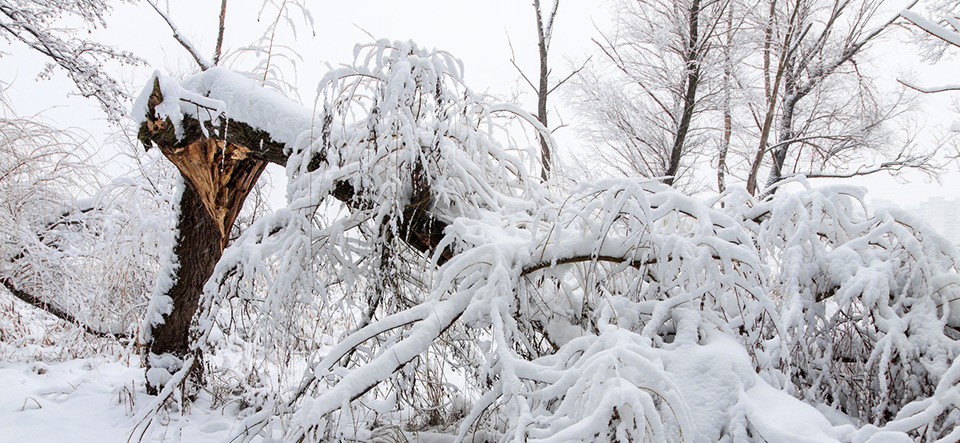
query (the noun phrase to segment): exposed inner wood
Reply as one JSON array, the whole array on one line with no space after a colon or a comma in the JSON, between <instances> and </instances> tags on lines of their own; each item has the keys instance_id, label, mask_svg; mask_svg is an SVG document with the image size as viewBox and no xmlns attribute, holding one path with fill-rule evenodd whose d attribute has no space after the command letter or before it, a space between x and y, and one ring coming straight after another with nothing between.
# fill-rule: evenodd
<instances>
[{"instance_id":1,"label":"exposed inner wood","mask_svg":"<svg viewBox=\"0 0 960 443\"><path fill-rule=\"evenodd\" d=\"M156 145L170 161L175 164L188 182L181 198L177 242L174 252L179 264L174 285L166 294L172 299L173 309L153 331L153 338L148 347L150 354L173 354L186 362L188 354L190 321L197 309L203 286L213 273L214 268L229 240L228 233L245 199L268 162L285 166L289 156L284 145L272 139L268 133L243 122L225 118L219 119L219 128L209 122L203 123L188 115L183 115L180 138L169 118L159 118L154 109L164 101L159 83L155 81L149 99L147 121L141 125L138 137L148 150ZM399 232L402 241L423 254L433 253L442 239L447 223L432 214L432 195L422 165L413 171L417 190L404 210ZM365 204L349 181L339 181L331 194L352 209L363 208ZM308 169L315 170L323 165L326 159L319 156L310 160ZM453 256L453 250L448 248L441 251L438 261L442 264ZM148 392L156 393L160 387L147 385Z\"/></svg>"},{"instance_id":2,"label":"exposed inner wood","mask_svg":"<svg viewBox=\"0 0 960 443\"><path fill-rule=\"evenodd\" d=\"M138 137L147 149L156 144L173 163L190 164L186 168L178 166L183 174L196 186L198 193L216 196L222 189L214 189L214 185L203 185L205 180L213 184L220 182L246 186L244 193L229 194L227 185L222 190L230 195L221 197L218 203L228 210L234 206L238 209L262 170L263 166L258 169L244 162L253 160L285 166L289 156L285 151L285 145L272 139L268 133L243 122L228 118L220 127L207 123L203 129L198 120L188 115L183 116L182 123L183 135L178 139L175 134L175 129L168 119L157 118L154 108L164 101L159 82L155 81L148 103L147 121L141 126ZM400 227L402 240L416 250L427 254L433 253L443 236L447 223L433 216L430 212L431 201L428 189L423 189L411 201L404 210L404 220ZM214 168L213 161L209 156L214 147L226 143L225 157L244 156L224 178L224 173L203 172ZM361 205L352 186L347 181L341 181L336 184L333 196L354 209ZM442 264L454 256L453 250L447 249L441 252L438 262ZM310 163L311 171L320 166L325 159L315 157ZM217 210L212 210L210 214L224 226L229 230L226 218L217 218ZM174 159L180 152L185 152L183 160ZM190 148L197 143L200 147ZM205 205L209 198L204 196Z\"/></svg>"},{"instance_id":3,"label":"exposed inner wood","mask_svg":"<svg viewBox=\"0 0 960 443\"><path fill-rule=\"evenodd\" d=\"M217 224L220 233L221 249L226 249L229 231L239 212L245 199L265 167L267 162L251 158L249 149L223 140L208 138L200 138L185 146L177 147L160 147L163 153L193 185L207 211Z\"/></svg>"}]
</instances>

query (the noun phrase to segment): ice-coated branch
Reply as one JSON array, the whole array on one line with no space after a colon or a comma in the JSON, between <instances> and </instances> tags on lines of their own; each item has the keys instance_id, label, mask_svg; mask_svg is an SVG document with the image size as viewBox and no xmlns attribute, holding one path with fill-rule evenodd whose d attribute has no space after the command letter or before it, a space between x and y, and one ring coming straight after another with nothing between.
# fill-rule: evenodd
<instances>
[{"instance_id":1,"label":"ice-coated branch","mask_svg":"<svg viewBox=\"0 0 960 443\"><path fill-rule=\"evenodd\" d=\"M124 103L129 97L115 79L104 70L104 65L109 62L117 62L125 64L139 64L143 61L131 53L78 37L77 29L61 27L60 19L65 16L79 21L84 31L105 26L105 15L112 9L104 0L62 0L49 4L35 0L22 1L0 1L0 35L22 43L32 50L44 55L50 63L45 71L41 73L41 77L48 77L55 66L62 68L74 83L81 96L97 99L110 120L117 121L126 116Z\"/></svg>"}]
</instances>

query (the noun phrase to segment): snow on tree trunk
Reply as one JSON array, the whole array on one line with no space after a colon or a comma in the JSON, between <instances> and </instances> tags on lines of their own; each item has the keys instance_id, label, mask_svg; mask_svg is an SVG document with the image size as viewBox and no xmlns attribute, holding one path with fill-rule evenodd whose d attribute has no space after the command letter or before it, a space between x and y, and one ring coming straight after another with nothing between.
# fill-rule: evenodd
<instances>
[{"instance_id":1,"label":"snow on tree trunk","mask_svg":"<svg viewBox=\"0 0 960 443\"><path fill-rule=\"evenodd\" d=\"M190 353L189 338L190 325L199 303L203 285L212 274L215 266L221 255L222 238L216 222L205 209L200 195L189 182L181 194L177 227L178 235L173 253L178 263L173 285L163 294L154 295L170 299L167 305L162 308L165 313L159 323L152 325L147 351L147 371L148 391L155 395L172 374L181 369L183 362Z\"/></svg>"},{"instance_id":2,"label":"snow on tree trunk","mask_svg":"<svg viewBox=\"0 0 960 443\"><path fill-rule=\"evenodd\" d=\"M199 126L191 126L178 135L168 116L157 114L156 107L163 107L165 102L159 80L155 79L152 90L147 98L146 120L142 125L140 136L148 150L155 142L166 157L177 167L186 181L180 197L176 239L172 258L177 264L171 286L154 294L154 298L142 336L148 342L147 374L148 389L155 394L172 373L178 371L189 351L189 336L190 324L197 309L204 284L209 278L229 241L229 233L247 195L266 166L266 161L252 158L250 150L244 146L208 137L209 133Z\"/></svg>"}]
</instances>

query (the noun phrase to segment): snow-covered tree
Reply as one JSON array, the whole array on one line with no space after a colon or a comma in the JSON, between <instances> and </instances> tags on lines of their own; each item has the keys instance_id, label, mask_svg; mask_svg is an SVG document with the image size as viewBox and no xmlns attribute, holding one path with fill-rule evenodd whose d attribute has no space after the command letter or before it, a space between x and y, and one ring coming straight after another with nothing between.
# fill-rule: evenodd
<instances>
[{"instance_id":1,"label":"snow-covered tree","mask_svg":"<svg viewBox=\"0 0 960 443\"><path fill-rule=\"evenodd\" d=\"M132 54L97 42L83 35L106 25L105 17L112 9L109 2L102 0L5 0L0 3L0 38L21 43L45 56L49 63L41 75L48 78L56 68L62 69L74 83L82 96L96 98L109 118L117 121L125 116L124 105L127 95L117 82L106 70L104 65L111 61L133 64L143 61Z\"/></svg>"},{"instance_id":2,"label":"snow-covered tree","mask_svg":"<svg viewBox=\"0 0 960 443\"><path fill-rule=\"evenodd\" d=\"M617 9L614 29L605 35L599 45L605 63L581 76L578 106L590 124L584 130L606 164L624 174L648 177L663 175L702 179L706 165L717 164L718 188L725 188L734 177L745 183L752 194L791 175L825 178L839 178L910 169L929 173L937 170L936 149L925 149L912 142L912 134L900 134L898 124L911 108L902 93L881 93L870 70L857 64L869 58L868 48L899 19L897 12L887 12L878 1L769 0L758 4L733 1L675 2L623 1Z\"/></svg>"},{"instance_id":3,"label":"snow-covered tree","mask_svg":"<svg viewBox=\"0 0 960 443\"><path fill-rule=\"evenodd\" d=\"M599 65L585 72L579 83L578 105L591 123L586 132L594 143L600 146L599 152L612 167L629 176L664 177L666 183L683 182L695 165L703 149L702 113L715 107L709 100L716 92L709 82L717 73L714 69L720 22L730 3L724 0L668 2L667 1L618 1L614 29L597 42L603 56Z\"/></svg>"},{"instance_id":4,"label":"snow-covered tree","mask_svg":"<svg viewBox=\"0 0 960 443\"><path fill-rule=\"evenodd\" d=\"M463 439L514 441L874 441L882 439L956 441L960 435L960 345L960 280L957 249L908 213L867 209L862 190L846 187L814 188L801 177L788 177L798 190L758 198L739 185L712 196L690 197L653 178L606 179L569 188L542 186L540 139L516 139L515 124L543 128L536 116L472 91L464 84L462 64L446 52L385 40L357 47L353 64L331 71L321 80L316 105L302 106L267 86L280 84L269 38L257 78L223 69L219 37L210 62L177 29L164 8L154 7L201 70L183 80L155 73L135 104L146 175L166 177L157 184L137 178L87 187L83 152L70 137L35 121L3 115L0 130L0 281L13 295L100 335L136 336L146 348L147 383L159 394L135 413L138 425L153 426L153 415L171 401L185 406L184 390L207 389L240 406L236 440L387 440L405 430L442 432ZM671 140L659 175L678 175L672 148L702 145L685 132L694 126L709 56L716 58L718 85L736 85L735 52L708 52L709 41L737 41L728 2L691 2L674 9L673 37L681 84L662 132ZM816 74L815 64L843 66L853 55L822 42L832 38L815 13L852 7L801 10L801 1L762 10L772 22L788 16L791 28L769 28L767 56L782 67L765 98L771 118L784 118L779 103ZM240 231L234 222L267 162L285 166L287 206L260 216ZM275 23L281 22L287 2L280 2ZM873 34L855 34L854 47Z\"/></svg>"},{"instance_id":5,"label":"snow-covered tree","mask_svg":"<svg viewBox=\"0 0 960 443\"><path fill-rule=\"evenodd\" d=\"M73 132L52 127L39 115L26 118L17 115L4 96L0 95L0 247L0 284L13 297L77 326L94 336L118 338L127 342L139 326L143 309L157 273L160 249L171 240L164 232L169 230L168 193L161 184L166 174L155 158L142 164L144 171L103 184L103 177L90 164L91 147L88 141Z\"/></svg>"},{"instance_id":6,"label":"snow-covered tree","mask_svg":"<svg viewBox=\"0 0 960 443\"><path fill-rule=\"evenodd\" d=\"M159 75L140 100L145 138L167 152L173 143L192 145L201 140L224 140L249 158L286 163L288 206L256 221L223 254L205 288L191 327L191 348L185 363L152 375L165 383L158 403L174 396L199 354L215 369L207 375L222 381L254 408L237 429L241 438L282 434L289 439L371 439L400 426L509 441L684 440L788 441L803 438L863 441L875 435L952 440L956 433L957 345L957 250L907 213L867 211L859 189L806 187L759 201L739 187L705 201L685 196L654 180L608 179L561 193L539 186L536 151L513 145L502 128L515 118L533 122L535 117L471 92L461 81L462 67L447 54L404 43L383 41L357 49L357 63L325 76L316 115L245 78L216 68L181 82Z\"/></svg>"},{"instance_id":7,"label":"snow-covered tree","mask_svg":"<svg viewBox=\"0 0 960 443\"><path fill-rule=\"evenodd\" d=\"M768 152L772 159L766 184L771 186L790 174L801 174L810 177L847 177L908 168L923 170L931 168L932 150L920 150L907 142L899 146L892 144L888 123L904 110L895 94L880 95L872 78L857 67L857 60L865 56L866 49L899 18L898 14L883 15L879 1L841 1L799 0L785 3L770 0L765 32L763 72L766 102L759 112L760 140L755 150L747 180L747 189L754 193L759 184L758 172ZM877 166L866 166L878 162Z\"/></svg>"}]
</instances>

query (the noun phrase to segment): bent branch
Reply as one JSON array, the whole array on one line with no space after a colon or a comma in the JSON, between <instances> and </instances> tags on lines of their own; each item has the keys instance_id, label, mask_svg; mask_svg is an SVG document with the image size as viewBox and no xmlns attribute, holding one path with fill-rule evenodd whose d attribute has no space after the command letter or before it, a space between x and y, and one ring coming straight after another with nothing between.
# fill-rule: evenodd
<instances>
[{"instance_id":1,"label":"bent branch","mask_svg":"<svg viewBox=\"0 0 960 443\"><path fill-rule=\"evenodd\" d=\"M104 338L113 338L119 340L127 340L131 338L127 335L122 333L114 333L99 330L85 324L69 313L45 301L40 298L21 289L16 286L12 279L5 277L0 277L0 284L10 292L16 298L30 305L46 312L58 318L63 321L74 325L80 328L85 332L92 335Z\"/></svg>"}]
</instances>

